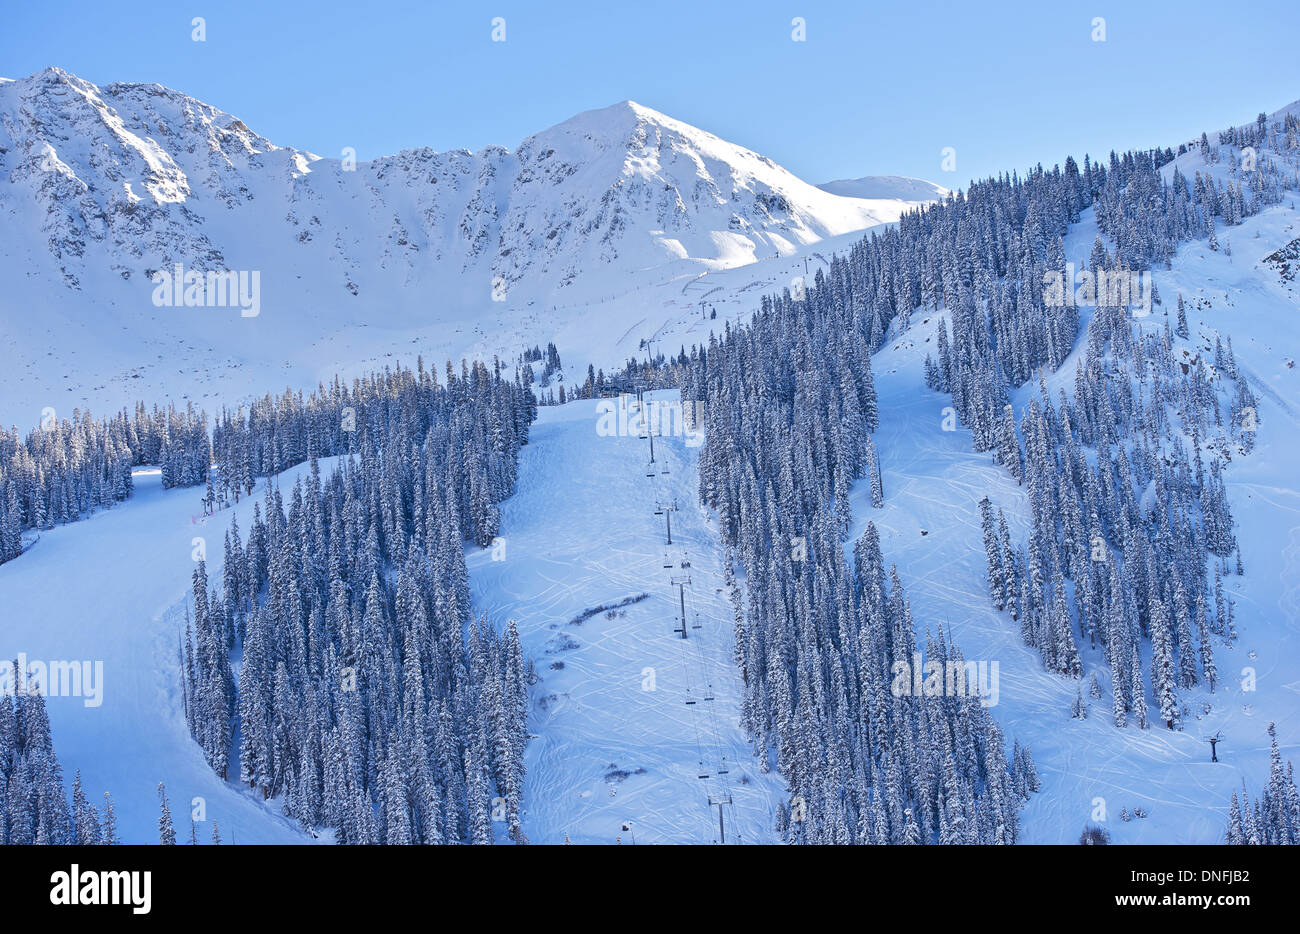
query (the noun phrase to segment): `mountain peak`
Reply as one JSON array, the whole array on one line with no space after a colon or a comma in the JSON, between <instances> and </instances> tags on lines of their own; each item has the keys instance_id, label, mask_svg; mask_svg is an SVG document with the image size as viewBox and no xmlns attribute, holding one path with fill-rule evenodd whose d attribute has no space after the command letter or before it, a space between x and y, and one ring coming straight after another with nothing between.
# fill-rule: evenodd
<instances>
[{"instance_id":1,"label":"mountain peak","mask_svg":"<svg viewBox=\"0 0 1300 934\"><path fill-rule=\"evenodd\" d=\"M650 125L698 134L703 132L660 112L628 99L604 107L583 111L535 135L534 138L555 134L574 134L607 138L619 138L634 131L639 127Z\"/></svg>"},{"instance_id":2,"label":"mountain peak","mask_svg":"<svg viewBox=\"0 0 1300 934\"><path fill-rule=\"evenodd\" d=\"M10 234L0 252L0 277L23 282L32 297L13 306L67 306L73 328L87 300L100 309L149 309L152 273L179 265L196 272L259 270L266 290L266 326L297 342L306 328L334 341L380 317L396 326L429 324L428 295L440 296L437 320L483 334L490 319L499 335L524 333L534 342L605 327L610 347L661 327L663 309L685 300L679 284L655 293L653 313L625 298L677 281L787 257L832 238L894 221L912 204L841 197L816 188L768 158L629 99L580 114L522 141L513 152L500 147L437 153L427 147L358 163L277 147L228 113L159 84L115 83L100 87L53 66L0 89L0 208ZM243 346L242 332L228 332L216 316L148 319L183 342L190 328L203 328L216 359ZM136 338L110 359L121 370L142 365ZM604 323L590 319L592 306L620 297ZM134 319L111 310L101 317L112 323Z\"/></svg>"},{"instance_id":3,"label":"mountain peak","mask_svg":"<svg viewBox=\"0 0 1300 934\"><path fill-rule=\"evenodd\" d=\"M77 76L56 65L50 65L41 69L29 76L29 80L38 81L63 80L65 81L70 78L77 78Z\"/></svg>"},{"instance_id":4,"label":"mountain peak","mask_svg":"<svg viewBox=\"0 0 1300 934\"><path fill-rule=\"evenodd\" d=\"M24 78L20 78L9 83L25 86L47 92L61 86L71 87L83 92L94 89L94 85L56 65L50 65Z\"/></svg>"}]
</instances>

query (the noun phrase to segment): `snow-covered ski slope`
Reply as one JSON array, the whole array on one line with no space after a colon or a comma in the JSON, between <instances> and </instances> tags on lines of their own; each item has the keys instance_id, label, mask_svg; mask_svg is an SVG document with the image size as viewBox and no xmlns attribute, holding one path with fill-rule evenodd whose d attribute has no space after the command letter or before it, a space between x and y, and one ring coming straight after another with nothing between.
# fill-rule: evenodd
<instances>
[{"instance_id":1,"label":"snow-covered ski slope","mask_svg":"<svg viewBox=\"0 0 1300 934\"><path fill-rule=\"evenodd\" d=\"M772 843L775 809L785 790L776 773L762 774L739 727L740 677L733 660L733 615L724 586L716 527L698 502L697 449L680 436L655 438L654 477L650 477L648 438L598 435L598 401L585 401L543 409L521 454L518 489L502 508L503 553L475 549L468 557L475 609L497 624L515 618L526 653L535 660L540 680L531 692L524 801L524 830L533 843L615 843L713 843L719 840L718 800L732 799L722 806L726 843ZM646 599L574 622L590 609L643 595ZM686 639L680 637L681 591L670 582L685 579ZM671 519L672 546L667 545L667 521L655 509L676 503ZM656 393L646 397L673 401L677 393Z\"/></svg>"},{"instance_id":2,"label":"snow-covered ski slope","mask_svg":"<svg viewBox=\"0 0 1300 934\"><path fill-rule=\"evenodd\" d=\"M1069 718L1075 683L1045 672L1036 653L1021 644L1018 625L989 605L977 503L984 494L1005 510L1018 542L1029 528L1025 493L986 455L972 452L969 432L941 430L948 398L925 389L921 364L932 345L936 316L920 314L875 357L885 509L872 511L865 488L855 494L853 541L869 519L880 528L886 561L897 563L919 627L950 626L967 659L999 662L998 719L1007 735L1031 746L1044 786L1023 811L1022 842L1073 843L1087 820L1105 822L1116 843L1220 843L1230 794L1244 782L1253 796L1267 778L1267 723L1276 721L1284 757L1300 758L1300 407L1300 283L1262 259L1300 238L1300 213L1290 201L1219 232L1220 252L1192 242L1154 279L1163 301L1146 327L1160 327L1182 291L1192 329L1188 351L1212 349L1216 333L1232 337L1236 362L1260 400L1256 448L1225 471L1247 574L1223 579L1236 604L1237 642L1215 645L1220 688L1179 692L1188 712L1182 732L1111 725L1108 681L1083 722ZM647 440L598 435L596 401L543 409L521 456L518 490L502 507L503 560L476 548L467 555L476 608L498 626L513 617L540 676L530 695L524 830L534 843L713 842L721 799L728 843L774 842L772 813L785 792L779 775L762 773L738 727L739 688L715 525L697 503L696 450L679 438L655 439L659 473L647 478ZM54 741L69 778L78 767L93 801L111 790L125 842L157 841L157 781L165 781L181 836L191 800L200 797L227 842L311 842L272 802L213 775L184 729L176 660L177 612L189 588L194 536L207 540L209 580L217 580L228 510L197 525L199 490L165 491L146 473L128 503L46 533L19 559L0 567L0 658L104 661L104 703L88 709L81 698L49 698ZM585 301L552 316L504 302L475 324L481 351L514 326L540 341L555 339L571 373L584 354L615 361L637 354L643 337L670 353L751 314L761 299L848 249L862 234L851 232L740 267L685 271L669 265L634 281L610 276ZM304 387L344 357L359 371L387 362L399 345L439 361L447 325L341 332L333 338L307 336L283 362L249 355L206 370L201 346L179 358L158 344L158 379L110 385L87 383L81 361L97 354L111 326L91 316L73 322L84 336L67 344L29 343L19 363L42 370L40 382L18 377L0 388L0 407L21 424L34 423L42 405L88 398L97 414L148 387L159 399L190 394L207 406L290 384ZM1077 264L1088 255L1098 228L1087 215L1066 237L1066 255ZM687 641L678 637L676 578L686 577ZM1071 387L1073 356L1047 382L1051 391ZM674 503L672 549L655 506ZM213 309L149 309L146 314L216 314ZM1014 393L1016 413L1037 390L1036 382ZM644 595L646 599L584 617L587 610ZM1184 173L1207 168L1191 153L1178 160ZM1097 651L1081 644L1086 670L1100 667ZM1137 807L1149 816L1123 823L1119 810ZM237 506L241 527L248 529L252 499ZM1242 690L1243 670L1254 669L1256 690ZM1205 736L1223 735L1213 764ZM235 329L256 326L234 316L225 323Z\"/></svg>"},{"instance_id":3,"label":"snow-covered ski slope","mask_svg":"<svg viewBox=\"0 0 1300 934\"><path fill-rule=\"evenodd\" d=\"M1192 713L1184 732L1112 726L1106 700L1094 703L1085 722L1069 718L1074 683L1046 673L1035 653L1020 644L1018 626L988 603L977 503L985 493L1006 510L1017 539L1028 529L1024 492L983 454L972 453L968 432L941 430L947 398L924 388L921 363L933 340L934 316L916 315L910 331L891 340L874 360L881 415L878 439L887 506L872 511L865 489L854 497L855 537L868 519L877 522L887 558L898 565L919 627L949 625L968 659L999 662L998 718L1007 734L1032 747L1044 786L1023 811L1023 841L1071 843L1102 804L1115 842L1180 843L1221 841L1228 796L1244 779L1253 792L1267 776L1266 722L1276 720L1285 756L1295 757L1300 735L1300 617L1300 497L1295 480L1300 382L1291 361L1300 347L1296 286L1260 260L1300 235L1300 215L1288 203L1225 233L1232 257L1193 242L1155 279L1164 303L1150 321L1158 327L1181 289L1188 302L1194 341L1231 333L1237 362L1261 400L1256 448L1226 471L1247 573L1224 580L1237 602L1237 643L1215 648L1223 681L1217 692L1191 691L1180 697ZM707 800L732 796L724 811L729 843L769 841L782 780L760 772L738 727L738 686L715 528L696 503L696 451L681 438L656 439L657 476L647 478L648 441L597 435L597 401L543 409L521 457L519 489L503 506L504 561L476 548L468 554L476 609L498 625L513 616L542 679L531 692L524 828L533 842L710 842L717 838L717 811ZM79 767L91 796L112 790L125 841L156 840L156 782L166 782L177 818L200 796L228 842L310 841L260 797L213 776L185 731L177 685L175 609L188 591L194 535L208 540L210 580L220 574L220 542L230 511L196 524L198 490L161 491L156 475L142 475L132 501L44 534L28 553L0 568L0 652L41 660L104 660L104 704L88 709L78 697L49 699L55 743L69 775ZM1076 261L1088 253L1097 229L1087 216L1067 237L1067 255ZM679 603L670 579L687 575L688 637L684 644L674 632ZM665 547L664 520L654 509L675 499L673 549ZM642 601L570 624L587 610L643 594ZM1222 730L1218 764L1212 764L1203 737ZM1048 381L1053 391L1072 377L1073 358ZM1241 669L1256 669L1257 691L1240 691ZM1146 819L1121 822L1120 809L1146 808ZM1014 399L1017 410L1037 388L1027 385ZM246 530L252 501L236 507ZM716 775L724 755L730 764L725 782ZM1095 651L1081 647L1089 667L1098 663Z\"/></svg>"},{"instance_id":4,"label":"snow-covered ski slope","mask_svg":"<svg viewBox=\"0 0 1300 934\"><path fill-rule=\"evenodd\" d=\"M207 547L209 581L220 580L224 533L235 514L244 530L251 526L253 505L265 494L265 479L236 506L204 519L200 502L202 488L163 490L158 471L136 472L134 494L127 503L46 532L20 558L0 565L0 657L11 659L23 652L29 662L102 661L102 703L88 707L84 697L46 696L53 737L68 785L78 768L90 802L102 808L104 791L112 793L121 840L129 844L157 843L160 806L155 786L165 783L178 837L188 839L191 810L200 804L208 822L196 824L199 842L210 843L214 819L225 843L306 843L314 839L255 791L221 780L207 764L184 723L178 651L198 537ZM291 486L304 464L280 475L277 481ZM333 460L321 462L327 472Z\"/></svg>"},{"instance_id":5,"label":"snow-covered ski slope","mask_svg":"<svg viewBox=\"0 0 1300 934\"><path fill-rule=\"evenodd\" d=\"M524 830L535 843L615 843L711 843L719 838L717 800L732 799L722 810L727 843L773 842L773 816L784 787L776 774L762 774L739 728L739 676L733 661L732 610L724 590L715 529L698 503L696 451L682 436L655 438L655 477L648 477L649 439L599 436L596 401L543 409L521 456L519 488L501 514L504 553L470 548L468 558L476 610L498 625L513 617L542 680L531 691ZM157 782L165 782L180 836L195 798L219 825L225 843L313 842L270 801L213 773L185 729L177 657L198 536L206 543L209 581L220 580L223 536L234 514L246 531L266 481L235 507L204 518L196 489L164 491L157 472L144 471L129 502L44 533L21 558L0 566L0 653L7 659L23 653L29 661L103 662L102 703L88 708L83 697L48 697L54 741L69 780L77 768L93 802L112 792L123 842L157 842ZM681 594L669 581L686 579L687 640L677 633ZM643 595L643 600L571 623L587 610ZM674 505L671 547L656 505ZM279 475L276 482L290 487L305 464ZM199 823L199 841L210 841L211 823Z\"/></svg>"},{"instance_id":6,"label":"snow-covered ski slope","mask_svg":"<svg viewBox=\"0 0 1300 934\"><path fill-rule=\"evenodd\" d=\"M1261 399L1256 448L1225 471L1246 571L1245 577L1225 576L1225 588L1236 602L1237 643L1214 645L1222 682L1213 695L1204 686L1179 694L1189 713L1183 730L1115 728L1110 713L1110 690L1098 650L1080 644L1086 673L1097 668L1104 693L1083 721L1070 718L1076 683L1046 672L1036 652L1021 643L1018 624L990 606L978 504L984 494L1006 511L1014 540L1023 541L1030 525L1026 493L986 454L973 453L968 430L943 431L948 397L925 388L921 363L933 353L937 315L914 315L910 331L891 340L874 359L881 423L875 435L883 472L885 508L872 511L865 483L854 491L855 539L868 520L876 522L887 561L896 562L912 603L917 628L950 626L967 659L999 662L1000 690L994 713L1008 736L1030 746L1044 785L1023 810L1022 843L1076 843L1085 822L1104 823L1116 843L1221 843L1230 794L1245 781L1253 797L1268 779L1268 722L1276 721L1284 758L1297 759L1300 735L1300 496L1296 467L1300 460L1300 374L1286 363L1300 354L1300 286L1282 281L1276 268L1258 261L1300 236L1300 213L1288 202L1230 229L1233 256L1210 251L1204 241L1183 246L1169 270L1153 274L1162 300L1146 327L1162 327L1180 289L1189 303L1190 346L1212 350L1215 332L1232 336L1236 360ZM1089 211L1064 240L1068 259L1081 265L1098 232ZM1060 388L1070 391L1090 309L1082 309L1083 322L1074 355L1046 381L1054 397ZM1012 396L1016 416L1038 388L1035 380ZM1211 763L1207 737L1221 730L1217 763ZM1256 671L1256 691L1240 689L1247 667ZM1147 818L1121 821L1120 811L1145 808Z\"/></svg>"}]
</instances>

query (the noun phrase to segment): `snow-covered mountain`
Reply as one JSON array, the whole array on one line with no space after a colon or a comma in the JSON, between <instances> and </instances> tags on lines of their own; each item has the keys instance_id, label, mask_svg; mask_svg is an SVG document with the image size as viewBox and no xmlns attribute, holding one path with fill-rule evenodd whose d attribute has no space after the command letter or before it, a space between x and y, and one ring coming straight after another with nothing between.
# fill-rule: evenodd
<instances>
[{"instance_id":1,"label":"snow-covered mountain","mask_svg":"<svg viewBox=\"0 0 1300 934\"><path fill-rule=\"evenodd\" d=\"M313 373L441 349L491 351L556 336L571 370L571 348L617 356L648 335L669 351L695 343L856 240L860 229L914 201L843 195L926 195L914 179L856 179L813 188L762 157L629 102L579 116L508 151L409 153L355 166L272 145L232 117L158 86L95 86L52 69L0 89L0 271L7 283L0 309L0 416L29 425L42 407L87 398L98 412L126 400L190 392L222 398L305 383ZM1069 843L1091 815L1121 843L1219 842L1233 790L1257 790L1269 770L1266 725L1275 722L1288 759L1300 741L1300 684L1294 677L1300 621L1300 497L1293 480L1300 444L1297 299L1293 271L1300 231L1295 131L1272 149L1289 196L1222 225L1216 240L1184 240L1152 277L1165 303L1138 330L1166 336L1167 359L1208 360L1224 342L1235 374L1255 392L1253 447L1230 448L1218 433L1198 440L1230 497L1245 573L1223 572L1236 635L1212 642L1222 683L1179 685L1181 729L1116 727L1107 699L1048 669L1016 620L990 603L979 497L996 500L1018 542L1034 534L1032 491L977 447L971 430L937 428L951 398L926 380L936 323L952 310L918 307L906 325L897 317L873 361L882 503L863 479L846 495L852 543L870 520L906 594L916 635L943 624L969 659L996 662L1003 678L993 712L1008 738L1033 749L1042 786L1022 811L1022 842ZM725 797L728 840L767 842L789 797L784 776L761 768L742 729L743 699L717 514L699 505L702 450L663 436L653 468L635 432L600 433L597 399L544 408L520 460L519 486L501 510L501 548L468 550L474 616L515 620L540 677L531 694L523 825L534 842L710 841ZM276 801L212 771L187 733L178 652L196 551L221 541L236 515L245 530L271 482L263 480L239 504L206 515L195 488L163 489L159 469L138 470L134 496L122 505L40 533L38 545L0 568L0 658L102 661L109 685L94 706L72 696L52 697L48 712L65 772L115 794L123 839L141 843L157 838L157 781L179 802L201 798L233 842L309 842ZM179 262L191 269L260 271L262 288L257 316L229 308L157 307L147 272ZM1263 189L1264 178L1244 175L1237 145L1192 143L1162 173ZM1039 394L1074 393L1090 343L1089 310L1062 364L1009 391L1014 411L1024 413ZM1061 238L1060 257L1083 269L1096 247L1119 249L1091 206ZM1079 639L1086 674L1114 678L1101 646ZM1107 357L1108 384L1125 385L1128 363ZM1229 753L1207 762L1205 739L1222 735ZM671 501L673 545L661 539L660 515ZM1168 320L1185 300L1188 324L1177 337ZM273 481L286 490L308 467L300 464ZM1155 664L1141 643L1135 682ZM207 572L215 583L224 554L213 546Z\"/></svg>"},{"instance_id":2,"label":"snow-covered mountain","mask_svg":"<svg viewBox=\"0 0 1300 934\"><path fill-rule=\"evenodd\" d=\"M1044 786L1022 812L1022 841L1069 844L1102 799L1115 843L1215 843L1222 839L1229 795L1246 781L1253 794L1269 772L1265 725L1275 720L1288 759L1300 738L1300 684L1295 677L1300 589L1300 496L1294 482L1300 373L1292 364L1300 338L1296 291L1282 266L1300 231L1300 216L1290 198L1223 232L1234 253L1189 241L1155 277L1165 303L1146 327L1159 330L1180 293L1186 297L1191 333L1177 351L1212 353L1216 338L1232 336L1237 367L1259 393L1260 435L1251 454L1235 457L1225 475L1249 570L1226 577L1240 638L1216 649L1224 684L1186 692L1186 729L1116 729L1102 699L1083 720L1067 712L1079 683L1047 671L1014 622L989 603L977 499L988 493L1005 509L1017 537L1032 528L1027 490L972 445L971 431L935 429L947 396L925 386L923 360L931 352L936 316L921 310L873 359L881 418L876 432L887 499L877 511L862 480L851 493L854 542L870 519L906 587L919 634L938 620L952 628L968 658L998 660L1002 687L995 714L1007 735L1032 748ZM706 804L716 791L735 800L727 814L728 839L767 841L783 789L778 775L756 769L738 730L738 688L716 525L698 505L676 513L671 528L681 551L666 555L654 502L698 503L698 450L673 437L655 445L665 473L646 478L644 439L596 435L595 401L544 408L521 457L519 490L502 508L510 560L471 547L468 556L475 614L519 620L523 644L543 675L532 696L524 824L533 842L608 842L621 832L635 841L710 841L718 814ZM0 567L0 651L36 659L103 659L108 678L101 707L88 707L77 697L52 697L48 712L65 772L80 769L87 788L112 791L126 842L153 842L157 834L156 782L163 780L174 801L202 797L228 840L247 843L313 842L258 793L217 777L185 731L176 658L196 534L218 543L235 515L246 530L266 487L211 517L201 515L196 489L162 490L156 471L141 471L130 502L42 533L38 548ZM687 595L703 629L677 640L667 558L689 561L693 584ZM760 273L738 269L709 276L751 303L780 275L768 262ZM1081 267L1101 231L1091 210L1064 237L1065 255ZM1087 340L1081 331L1070 359L1046 379L1050 393L1070 389ZM726 757L736 764L730 787L713 786L688 767ZM1195 149L1179 158L1181 170L1227 176L1232 160L1205 161ZM584 610L648 592L625 616L600 614L570 626ZM711 688L716 718L681 698L702 685ZM1212 764L1203 738L1218 731L1230 739ZM1011 400L1020 411L1039 387L1031 380ZM285 490L308 469L304 464L276 479ZM209 579L220 574L220 549L210 548ZM1262 677L1248 688L1236 675L1257 669ZM645 671L659 672L658 689L643 689ZM1147 817L1125 820L1119 814L1140 808ZM75 372L62 351L58 373Z\"/></svg>"},{"instance_id":3,"label":"snow-covered mountain","mask_svg":"<svg viewBox=\"0 0 1300 934\"><path fill-rule=\"evenodd\" d=\"M507 148L439 153L421 148L363 163L277 146L232 115L154 83L95 85L55 67L25 78L0 84L0 203L0 273L18 286L0 313L0 337L35 379L42 347L96 348L90 368L43 386L23 404L120 404L125 390L202 395L201 386L235 370L307 367L300 377L310 382L368 350L375 356L409 348L414 338L428 354L510 353L579 323L592 334L643 337L660 328L645 315L645 300L620 302L609 328L588 328L590 304L675 279L793 254L824 239L887 223L932 193L885 192L879 197L844 197L806 183L769 159L630 101L580 115ZM258 301L235 309L158 307L152 273L182 271L257 273ZM625 361L625 348L560 346L599 364ZM191 380L161 379L160 365L183 353ZM383 327L381 340L358 330Z\"/></svg>"}]
</instances>

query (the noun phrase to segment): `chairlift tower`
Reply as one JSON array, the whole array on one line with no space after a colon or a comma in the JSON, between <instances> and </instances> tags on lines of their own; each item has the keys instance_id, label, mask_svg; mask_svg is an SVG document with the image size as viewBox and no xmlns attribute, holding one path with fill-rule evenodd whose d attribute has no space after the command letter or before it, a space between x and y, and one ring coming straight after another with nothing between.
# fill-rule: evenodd
<instances>
[{"instance_id":1,"label":"chairlift tower","mask_svg":"<svg viewBox=\"0 0 1300 934\"><path fill-rule=\"evenodd\" d=\"M725 830L723 812L723 807L732 804L732 797L730 794L724 799L720 798L715 800L712 796L708 796L708 803L710 807L718 806L719 826L719 845L725 845Z\"/></svg>"},{"instance_id":2,"label":"chairlift tower","mask_svg":"<svg viewBox=\"0 0 1300 934\"><path fill-rule=\"evenodd\" d=\"M673 544L671 536L671 513L679 508L675 498L671 503L666 503L656 502L655 515L664 515L666 523L666 544L670 546Z\"/></svg>"},{"instance_id":3,"label":"chairlift tower","mask_svg":"<svg viewBox=\"0 0 1300 934\"><path fill-rule=\"evenodd\" d=\"M1217 731L1214 735L1204 738L1204 740L1210 744L1211 750L1212 762L1218 762L1217 755L1217 743L1222 741L1221 731Z\"/></svg>"},{"instance_id":4,"label":"chairlift tower","mask_svg":"<svg viewBox=\"0 0 1300 934\"><path fill-rule=\"evenodd\" d=\"M686 615L684 599L684 588L692 583L689 575L682 577L676 577L670 578L670 583L679 588L680 611L680 627L672 631L680 633L681 639L687 639L688 628L686 620Z\"/></svg>"}]
</instances>

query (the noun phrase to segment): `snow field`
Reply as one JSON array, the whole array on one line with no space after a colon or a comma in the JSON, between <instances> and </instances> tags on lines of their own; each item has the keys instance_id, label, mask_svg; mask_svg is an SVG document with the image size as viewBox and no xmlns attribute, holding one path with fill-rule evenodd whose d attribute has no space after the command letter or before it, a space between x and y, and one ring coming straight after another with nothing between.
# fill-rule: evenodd
<instances>
[{"instance_id":1,"label":"snow field","mask_svg":"<svg viewBox=\"0 0 1300 934\"><path fill-rule=\"evenodd\" d=\"M1162 302L1145 327L1163 327L1163 312L1173 313L1179 289L1187 300L1205 294L1212 307L1188 313L1193 339L1204 333L1212 350L1215 329L1232 336L1236 359L1261 400L1256 448L1225 470L1246 572L1244 577L1224 576L1225 593L1236 601L1237 643L1213 646L1222 681L1213 695L1203 684L1178 696L1189 712L1182 731L1113 726L1109 681L1100 651L1081 640L1087 720L1070 719L1076 682L1045 672L1037 652L1022 644L1018 623L993 609L988 594L978 503L983 494L1005 510L1014 542L1022 544L1030 526L1027 495L987 454L974 453L968 430L942 431L947 396L925 388L921 363L934 346L937 314L915 315L909 332L892 338L873 360L881 423L875 436L883 477L886 507L873 511L866 483L855 485L853 542L870 519L878 526L885 559L896 563L911 601L919 638L927 627L950 627L967 660L999 662L1000 697L993 712L1007 736L1031 747L1043 786L1022 811L1023 843L1074 844L1087 821L1104 824L1115 843L1222 843L1230 795L1245 782L1253 799L1268 777L1268 722L1276 721L1283 758L1300 759L1300 494L1295 481L1300 445L1296 414L1300 377L1285 363L1300 350L1297 298L1260 259L1300 235L1300 216L1291 206L1278 206L1231 229L1234 256L1211 252L1203 241L1184 245L1170 269L1153 275ZM1089 213L1065 238L1066 257L1077 263L1086 257L1098 230ZM1059 387L1070 393L1090 309L1082 309L1081 332L1073 354L1046 382L1055 399ZM1036 379L1012 395L1016 418L1038 388ZM1103 699L1088 698L1087 676L1097 669ZM1211 763L1207 737L1222 730L1217 763ZM1149 817L1122 822L1119 811L1143 807ZM1241 689L1247 667L1255 671L1256 690Z\"/></svg>"},{"instance_id":2,"label":"snow field","mask_svg":"<svg viewBox=\"0 0 1300 934\"><path fill-rule=\"evenodd\" d=\"M614 843L712 843L718 840L718 810L707 801L733 799L722 807L727 843L775 842L772 819L785 787L776 773L762 774L739 727L740 677L733 660L732 609L723 587L721 552L708 513L698 505L696 451L681 438L655 438L656 476L648 478L649 441L635 436L603 437L596 434L598 400L544 408L522 453L517 492L501 508L506 560L493 561L491 549L472 549L468 557L475 610L498 624L515 618L526 654L534 658L541 681L532 689L524 800L524 829L533 843ZM570 624L587 609L644 594L647 599ZM669 580L686 577L687 639L677 633L681 594ZM666 545L666 524L655 504L672 505L672 546ZM676 399L676 392L662 392L646 398Z\"/></svg>"},{"instance_id":3,"label":"snow field","mask_svg":"<svg viewBox=\"0 0 1300 934\"><path fill-rule=\"evenodd\" d=\"M184 721L178 653L198 537L205 541L209 582L220 581L224 533L235 514L244 533L251 527L253 505L265 496L264 478L238 505L205 518L200 504L203 488L163 490L158 471L138 470L131 500L78 522L45 531L29 552L0 566L0 653L10 660L21 652L36 660L87 660L103 662L103 699L99 707L87 707L81 697L46 697L53 738L69 790L75 770L80 769L88 799L102 811L104 791L112 793L121 840L128 844L158 843L159 803L155 786L164 781L179 839L187 840L194 799L201 799L208 823L198 823L198 841L211 842L211 821L216 820L224 843L304 843L313 839L254 791L223 780L206 764ZM281 474L276 480L288 489L305 464ZM322 471L328 473L333 461L321 461Z\"/></svg>"}]
</instances>

